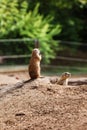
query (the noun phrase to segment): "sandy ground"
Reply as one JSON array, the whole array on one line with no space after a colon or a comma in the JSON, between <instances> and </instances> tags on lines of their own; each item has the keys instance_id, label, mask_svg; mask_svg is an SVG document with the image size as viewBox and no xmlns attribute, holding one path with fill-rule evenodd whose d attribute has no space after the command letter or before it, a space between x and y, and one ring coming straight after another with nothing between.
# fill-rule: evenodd
<instances>
[{"instance_id":1,"label":"sandy ground","mask_svg":"<svg viewBox=\"0 0 87 130\"><path fill-rule=\"evenodd\" d=\"M70 86L61 86L56 84L52 84L49 82L47 76L43 79L37 80L27 83L21 88L17 89L6 94L2 97L0 99L0 130L87 130L87 85L83 84L84 85ZM6 87L6 85L14 84L22 80L24 80L28 79L28 74L24 72L25 73L13 73L2 75L0 75L0 88L5 87Z\"/></svg>"}]
</instances>

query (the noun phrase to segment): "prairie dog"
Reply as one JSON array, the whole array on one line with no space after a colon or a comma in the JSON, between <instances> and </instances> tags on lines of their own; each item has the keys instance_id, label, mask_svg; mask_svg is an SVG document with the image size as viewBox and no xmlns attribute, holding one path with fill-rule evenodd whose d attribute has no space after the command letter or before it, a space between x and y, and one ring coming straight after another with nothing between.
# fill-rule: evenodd
<instances>
[{"instance_id":1,"label":"prairie dog","mask_svg":"<svg viewBox=\"0 0 87 130\"><path fill-rule=\"evenodd\" d=\"M62 85L68 85L68 80L71 76L71 73L67 72L64 72L61 76L59 80L58 79L57 84Z\"/></svg>"},{"instance_id":2,"label":"prairie dog","mask_svg":"<svg viewBox=\"0 0 87 130\"><path fill-rule=\"evenodd\" d=\"M34 50L33 48L31 59L30 58L30 63L28 69L29 74L31 79L35 79L40 77L40 63L42 56L41 58L40 50L36 48Z\"/></svg>"}]
</instances>

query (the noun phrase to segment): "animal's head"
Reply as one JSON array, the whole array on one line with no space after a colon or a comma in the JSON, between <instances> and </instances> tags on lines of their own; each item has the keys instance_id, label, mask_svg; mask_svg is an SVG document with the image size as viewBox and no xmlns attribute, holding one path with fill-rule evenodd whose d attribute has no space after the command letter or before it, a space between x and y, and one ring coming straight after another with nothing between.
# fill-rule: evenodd
<instances>
[{"instance_id":1,"label":"animal's head","mask_svg":"<svg viewBox=\"0 0 87 130\"><path fill-rule=\"evenodd\" d=\"M37 58L35 59L41 60L41 57L40 50L36 48L34 50L33 48L32 54L32 58Z\"/></svg>"},{"instance_id":2,"label":"animal's head","mask_svg":"<svg viewBox=\"0 0 87 130\"><path fill-rule=\"evenodd\" d=\"M67 72L64 72L62 75L63 80L64 79L68 79L67 78L71 77L71 73Z\"/></svg>"}]
</instances>

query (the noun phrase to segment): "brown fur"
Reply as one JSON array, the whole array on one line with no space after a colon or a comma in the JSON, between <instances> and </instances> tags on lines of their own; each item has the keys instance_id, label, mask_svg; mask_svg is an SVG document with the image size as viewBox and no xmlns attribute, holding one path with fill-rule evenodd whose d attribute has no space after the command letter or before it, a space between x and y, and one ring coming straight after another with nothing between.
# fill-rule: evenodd
<instances>
[{"instance_id":1,"label":"brown fur","mask_svg":"<svg viewBox=\"0 0 87 130\"><path fill-rule=\"evenodd\" d=\"M28 71L31 79L35 79L40 77L40 72L41 68L40 67L41 55L39 49L35 48L32 52L32 56L31 57L29 66Z\"/></svg>"},{"instance_id":2,"label":"brown fur","mask_svg":"<svg viewBox=\"0 0 87 130\"><path fill-rule=\"evenodd\" d=\"M62 85L68 85L68 79L70 78L71 74L68 72L64 72L61 76L59 80L58 79L57 84Z\"/></svg>"}]
</instances>

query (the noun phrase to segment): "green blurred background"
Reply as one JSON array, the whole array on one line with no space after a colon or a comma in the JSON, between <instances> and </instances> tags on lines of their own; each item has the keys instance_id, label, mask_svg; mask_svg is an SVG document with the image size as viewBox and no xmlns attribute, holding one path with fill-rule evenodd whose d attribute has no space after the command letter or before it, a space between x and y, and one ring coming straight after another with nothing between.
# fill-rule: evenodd
<instances>
[{"instance_id":1,"label":"green blurred background","mask_svg":"<svg viewBox=\"0 0 87 130\"><path fill-rule=\"evenodd\" d=\"M60 73L65 71L69 71L73 73L83 74L87 74L87 0L72 0L74 1L66 0L42 0L44 1L38 0L4 0L0 0L0 66L2 71L2 67L6 66L22 65L24 66L28 64L32 50L35 46L35 42L37 39L39 43L39 47L43 56L42 64L43 68L42 70L48 74L53 74Z\"/></svg>"}]
</instances>

